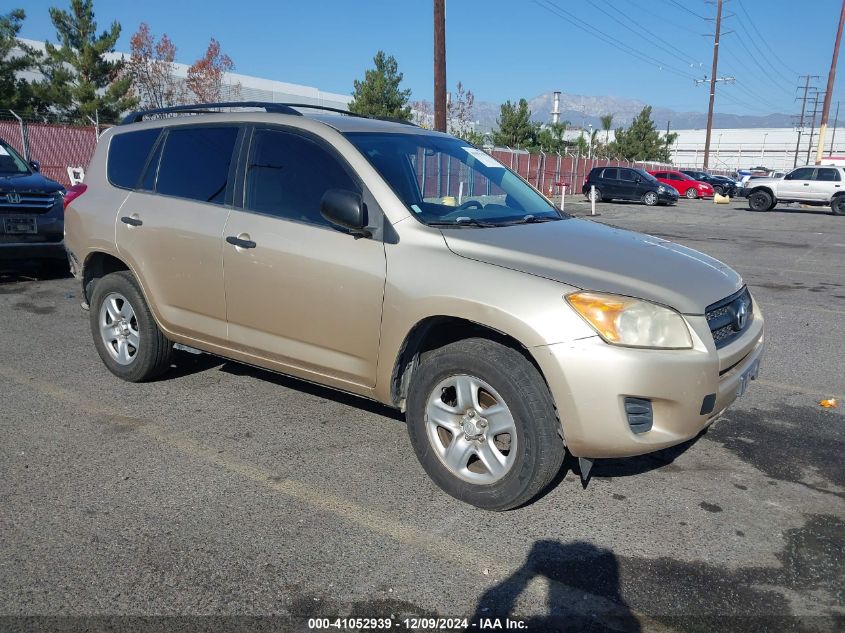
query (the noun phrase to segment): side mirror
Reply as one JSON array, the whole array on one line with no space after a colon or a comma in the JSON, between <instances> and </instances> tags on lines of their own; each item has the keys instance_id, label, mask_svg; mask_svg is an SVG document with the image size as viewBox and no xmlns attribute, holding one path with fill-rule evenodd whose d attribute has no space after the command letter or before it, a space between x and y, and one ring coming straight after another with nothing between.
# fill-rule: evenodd
<instances>
[{"instance_id":1,"label":"side mirror","mask_svg":"<svg viewBox=\"0 0 845 633\"><path fill-rule=\"evenodd\" d=\"M357 236L368 236L371 234L365 228L367 224L366 207L363 202L362 197L359 193L343 189L330 189L325 192L321 200L320 209L321 215L332 224L348 229Z\"/></svg>"},{"instance_id":2,"label":"side mirror","mask_svg":"<svg viewBox=\"0 0 845 633\"><path fill-rule=\"evenodd\" d=\"M40 164L39 162L35 160L30 160L29 164L32 169L37 172L40 172Z\"/></svg>"}]
</instances>

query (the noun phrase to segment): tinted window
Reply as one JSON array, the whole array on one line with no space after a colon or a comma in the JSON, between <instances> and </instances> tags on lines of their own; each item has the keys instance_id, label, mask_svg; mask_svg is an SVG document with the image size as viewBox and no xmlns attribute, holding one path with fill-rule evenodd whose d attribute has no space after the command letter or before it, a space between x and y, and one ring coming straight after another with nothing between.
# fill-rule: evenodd
<instances>
[{"instance_id":1,"label":"tinted window","mask_svg":"<svg viewBox=\"0 0 845 633\"><path fill-rule=\"evenodd\" d=\"M320 215L320 204L322 197L327 190L337 188L356 191L360 190L337 159L315 142L302 136L277 130L259 130L254 134L246 176L245 208L288 219L323 225L331 224Z\"/></svg>"},{"instance_id":2,"label":"tinted window","mask_svg":"<svg viewBox=\"0 0 845 633\"><path fill-rule=\"evenodd\" d=\"M785 176L785 179L790 180L811 180L813 175L814 167L805 167L803 168L799 168L791 172Z\"/></svg>"},{"instance_id":3,"label":"tinted window","mask_svg":"<svg viewBox=\"0 0 845 633\"><path fill-rule=\"evenodd\" d=\"M113 137L110 143L107 169L109 182L117 186L127 188L136 188L140 179L141 173L145 166L149 155L161 131L160 129L150 129L141 131L118 134Z\"/></svg>"},{"instance_id":4,"label":"tinted window","mask_svg":"<svg viewBox=\"0 0 845 633\"><path fill-rule=\"evenodd\" d=\"M603 172L603 179L618 179L618 168L606 168Z\"/></svg>"},{"instance_id":5,"label":"tinted window","mask_svg":"<svg viewBox=\"0 0 845 633\"><path fill-rule=\"evenodd\" d=\"M681 181L685 179L681 176L681 175L673 173L669 173L668 175L668 179L675 181Z\"/></svg>"},{"instance_id":6,"label":"tinted window","mask_svg":"<svg viewBox=\"0 0 845 633\"><path fill-rule=\"evenodd\" d=\"M224 204L228 175L234 146L238 132L237 127L188 127L170 129L164 144L156 187L158 193L218 204Z\"/></svg>"},{"instance_id":7,"label":"tinted window","mask_svg":"<svg viewBox=\"0 0 845 633\"><path fill-rule=\"evenodd\" d=\"M633 170L629 169L624 169L619 169L619 176L621 180L626 181L630 181L632 182L636 180L636 174Z\"/></svg>"},{"instance_id":8,"label":"tinted window","mask_svg":"<svg viewBox=\"0 0 845 633\"><path fill-rule=\"evenodd\" d=\"M662 178L666 179L667 178L667 174L664 172L656 172L652 175L657 178Z\"/></svg>"},{"instance_id":9,"label":"tinted window","mask_svg":"<svg viewBox=\"0 0 845 633\"><path fill-rule=\"evenodd\" d=\"M162 153L163 143L158 143L152 157L148 161L146 170L142 178L139 188L145 191L153 191L155 188L155 183L159 165L160 159Z\"/></svg>"},{"instance_id":10,"label":"tinted window","mask_svg":"<svg viewBox=\"0 0 845 633\"><path fill-rule=\"evenodd\" d=\"M816 174L815 180L820 181L840 181L840 176L838 170L831 168L818 168Z\"/></svg>"}]
</instances>

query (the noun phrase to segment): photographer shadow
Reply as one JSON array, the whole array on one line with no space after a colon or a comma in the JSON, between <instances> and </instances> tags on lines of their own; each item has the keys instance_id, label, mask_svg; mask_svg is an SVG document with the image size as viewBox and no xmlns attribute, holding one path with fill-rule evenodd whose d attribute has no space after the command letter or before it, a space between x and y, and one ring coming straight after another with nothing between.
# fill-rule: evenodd
<instances>
[{"instance_id":1,"label":"photographer shadow","mask_svg":"<svg viewBox=\"0 0 845 633\"><path fill-rule=\"evenodd\" d=\"M480 598L471 622L476 623L475 630L497 619L502 623L501 629L506 629L505 618L524 623L523 630L544 631L589 632L617 631L638 633L643 629L621 595L618 561L612 551L579 541L566 544L551 540L541 540L534 543L523 565L504 581L486 591ZM547 585L546 594L547 614L539 616L520 617L514 613L520 597L538 578Z\"/></svg>"}]
</instances>

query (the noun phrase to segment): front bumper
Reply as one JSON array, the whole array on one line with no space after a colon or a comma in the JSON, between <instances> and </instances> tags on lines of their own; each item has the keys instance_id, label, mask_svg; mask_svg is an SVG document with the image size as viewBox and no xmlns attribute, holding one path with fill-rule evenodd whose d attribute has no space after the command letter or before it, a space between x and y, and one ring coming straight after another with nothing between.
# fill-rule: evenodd
<instances>
[{"instance_id":1,"label":"front bumper","mask_svg":"<svg viewBox=\"0 0 845 633\"><path fill-rule=\"evenodd\" d=\"M764 349L763 318L756 310L754 319L742 337L717 351L704 316L686 317L694 337L694 348L690 350L658 350L627 348L606 344L599 336L534 349L536 359L547 379L558 410L567 447L576 457L601 458L633 456L666 448L694 438L734 402L740 389L759 364ZM625 397L651 400L654 424L648 432L635 433L629 424L625 409Z\"/></svg>"},{"instance_id":2,"label":"front bumper","mask_svg":"<svg viewBox=\"0 0 845 633\"><path fill-rule=\"evenodd\" d=\"M658 196L658 203L674 203L678 201L679 195L677 191L673 189L671 190L668 189L663 192L657 192Z\"/></svg>"}]
</instances>

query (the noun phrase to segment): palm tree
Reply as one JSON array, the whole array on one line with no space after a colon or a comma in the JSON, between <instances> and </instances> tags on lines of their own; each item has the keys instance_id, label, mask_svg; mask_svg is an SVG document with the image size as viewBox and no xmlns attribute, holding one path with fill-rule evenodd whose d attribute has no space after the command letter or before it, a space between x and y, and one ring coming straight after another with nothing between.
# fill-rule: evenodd
<instances>
[{"instance_id":1,"label":"palm tree","mask_svg":"<svg viewBox=\"0 0 845 633\"><path fill-rule=\"evenodd\" d=\"M612 114L607 114L600 117L602 128L606 133L605 145L607 145L609 141L609 132L612 126L614 115Z\"/></svg>"}]
</instances>

